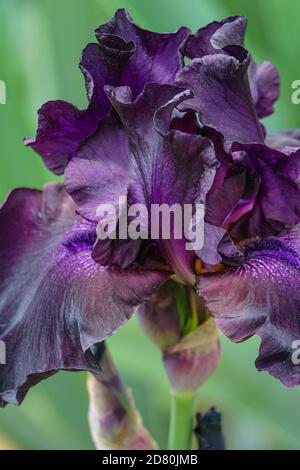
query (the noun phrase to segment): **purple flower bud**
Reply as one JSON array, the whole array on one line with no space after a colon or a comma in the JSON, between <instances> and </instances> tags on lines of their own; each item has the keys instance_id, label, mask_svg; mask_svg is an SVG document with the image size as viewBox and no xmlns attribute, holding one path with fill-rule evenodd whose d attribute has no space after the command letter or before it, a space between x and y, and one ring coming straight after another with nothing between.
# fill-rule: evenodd
<instances>
[{"instance_id":1,"label":"purple flower bud","mask_svg":"<svg viewBox=\"0 0 300 470\"><path fill-rule=\"evenodd\" d=\"M204 383L209 376L213 373L219 362L220 358L220 346L218 338L218 331L213 319L209 318L202 325L198 326L196 330L183 337L175 346L168 348L163 352L163 361L172 389L185 391L188 390L194 390Z\"/></svg>"},{"instance_id":2,"label":"purple flower bud","mask_svg":"<svg viewBox=\"0 0 300 470\"><path fill-rule=\"evenodd\" d=\"M121 450L129 449L134 450L148 450L157 449L157 445L143 425L140 414L136 408L130 391L126 388L115 367L109 352L105 349L102 353L100 365L103 372L96 374L89 374L88 380L89 404L89 421L92 437L98 450L104 450L108 449Z\"/></svg>"},{"instance_id":3,"label":"purple flower bud","mask_svg":"<svg viewBox=\"0 0 300 470\"><path fill-rule=\"evenodd\" d=\"M161 350L163 355L163 362L171 385L174 390L180 390L184 391L197 389L210 375L219 363L220 355L220 347L218 337L218 331L214 321L210 316L203 303L192 287L184 286L173 281L167 281L153 296L151 304L145 304L138 309L138 318L144 331Z\"/></svg>"}]
</instances>

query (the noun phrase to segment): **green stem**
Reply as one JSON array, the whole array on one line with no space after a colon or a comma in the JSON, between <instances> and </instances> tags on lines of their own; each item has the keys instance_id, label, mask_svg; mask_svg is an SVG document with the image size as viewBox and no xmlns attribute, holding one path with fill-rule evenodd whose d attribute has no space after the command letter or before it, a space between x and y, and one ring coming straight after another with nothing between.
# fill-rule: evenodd
<instances>
[{"instance_id":1,"label":"green stem","mask_svg":"<svg viewBox=\"0 0 300 470\"><path fill-rule=\"evenodd\" d=\"M169 437L168 450L190 450L191 446L194 418L194 412L195 392L180 392L171 390L171 409L170 422Z\"/></svg>"}]
</instances>

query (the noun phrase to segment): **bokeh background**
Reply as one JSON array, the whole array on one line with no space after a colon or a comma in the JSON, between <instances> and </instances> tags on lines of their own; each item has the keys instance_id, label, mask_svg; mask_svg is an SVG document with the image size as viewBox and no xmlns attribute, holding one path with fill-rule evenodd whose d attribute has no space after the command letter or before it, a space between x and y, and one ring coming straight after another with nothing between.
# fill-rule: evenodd
<instances>
[{"instance_id":1,"label":"bokeh background","mask_svg":"<svg viewBox=\"0 0 300 470\"><path fill-rule=\"evenodd\" d=\"M257 61L268 59L275 63L281 73L282 93L274 116L267 119L266 124L273 129L300 127L300 108L291 104L291 82L300 78L299 52L300 48L299 22L300 18L300 1L267 0L122 0L0 0L0 79L5 81L7 86L7 105L0 105L0 196L2 200L8 191L17 186L41 187L45 182L54 178L43 166L38 156L23 146L23 137L34 135L36 124L36 111L46 100L62 98L84 108L86 100L82 77L78 69L78 61L81 51L87 42L92 41L95 28L109 19L117 8L126 7L138 23L153 30L172 31L184 24L195 30L209 22L229 15L244 14L250 19L246 44ZM286 388L265 373L257 373L253 365L257 352L258 340L254 338L243 344L235 345L222 338L223 356L221 366L199 393L199 406L203 411L213 404L223 412L228 449L300 449L300 390ZM21 408L8 407L0 412L0 449L16 448L43 449L93 449L87 425L87 397L85 387L86 373L60 373L31 390ZM166 443L169 409L167 383L158 352L141 333L135 320L131 321L109 341L116 362L133 392L146 424L163 448Z\"/></svg>"}]
</instances>

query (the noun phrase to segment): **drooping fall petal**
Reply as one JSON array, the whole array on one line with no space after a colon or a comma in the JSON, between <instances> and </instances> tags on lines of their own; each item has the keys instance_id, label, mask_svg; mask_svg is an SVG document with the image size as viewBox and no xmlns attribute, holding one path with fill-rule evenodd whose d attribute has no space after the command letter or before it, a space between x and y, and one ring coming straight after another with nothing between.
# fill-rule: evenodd
<instances>
[{"instance_id":1,"label":"drooping fall petal","mask_svg":"<svg viewBox=\"0 0 300 470\"><path fill-rule=\"evenodd\" d=\"M299 291L300 269L300 225L286 232L279 237L268 238L252 243L245 248L245 263L233 268L228 268L219 273L208 274L199 276L197 283L197 291L202 297L221 330L232 340L236 342L243 341L255 334L259 335L262 339L256 365L259 370L265 370L289 386L299 385L300 381L300 370L299 365L293 363L293 342L299 340L300 334L300 302Z\"/></svg>"},{"instance_id":2,"label":"drooping fall petal","mask_svg":"<svg viewBox=\"0 0 300 470\"><path fill-rule=\"evenodd\" d=\"M59 184L46 185L44 192L22 189L12 192L0 210L0 243L1 257L0 280L0 339L6 344L6 365L0 367L0 403L20 403L31 386L60 369L75 370L83 369L97 371L97 366L88 350L93 344L103 340L121 326L131 315L138 304L151 299L152 289L159 285L167 276L162 272L144 269L119 271L109 270L94 262L91 256L92 247L95 240L95 226L77 217L73 201Z\"/></svg>"}]
</instances>

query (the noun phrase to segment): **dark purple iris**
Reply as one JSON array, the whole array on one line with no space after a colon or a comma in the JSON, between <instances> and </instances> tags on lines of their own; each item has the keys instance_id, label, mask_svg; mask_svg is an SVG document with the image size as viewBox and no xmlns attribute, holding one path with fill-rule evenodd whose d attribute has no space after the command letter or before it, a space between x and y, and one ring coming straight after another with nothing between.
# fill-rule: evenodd
<instances>
[{"instance_id":1,"label":"dark purple iris","mask_svg":"<svg viewBox=\"0 0 300 470\"><path fill-rule=\"evenodd\" d=\"M193 303L196 291L207 315L207 308L222 331L234 341L241 341L255 334L260 335L262 341L256 365L259 370L266 370L289 386L300 384L300 370L291 360L293 341L300 339L300 299L299 295L300 263L300 200L299 182L300 168L299 134L290 132L268 135L259 120L270 114L279 95L279 79L275 67L267 62L257 65L243 46L246 18L234 17L213 23L193 34L185 27L170 35L146 31L135 25L124 10L119 10L111 21L96 30L97 43L89 44L83 52L80 67L85 77L89 103L87 109L81 110L63 101L48 102L39 110L39 123L36 138L25 140L43 159L48 168L57 174L64 173L64 185L48 184L43 191L19 188L9 195L0 212L0 339L6 343L6 366L0 368L0 404L20 403L31 386L61 369L98 371L98 365L91 348L115 332L131 315L135 308L150 301L155 290L155 301L140 309L140 315L154 314L166 309L161 303L171 289L184 289ZM204 247L196 252L186 251L184 237L180 241L171 235L170 240L111 240L104 242L97 238L97 208L102 202L117 205L119 195L126 195L130 204L205 204ZM196 315L171 332L177 342L202 322ZM190 367L183 347L165 352L166 367L173 370L173 354L179 354L185 369ZM207 358L207 374L218 353L218 346L212 346L211 351L200 351Z\"/></svg>"}]
</instances>

